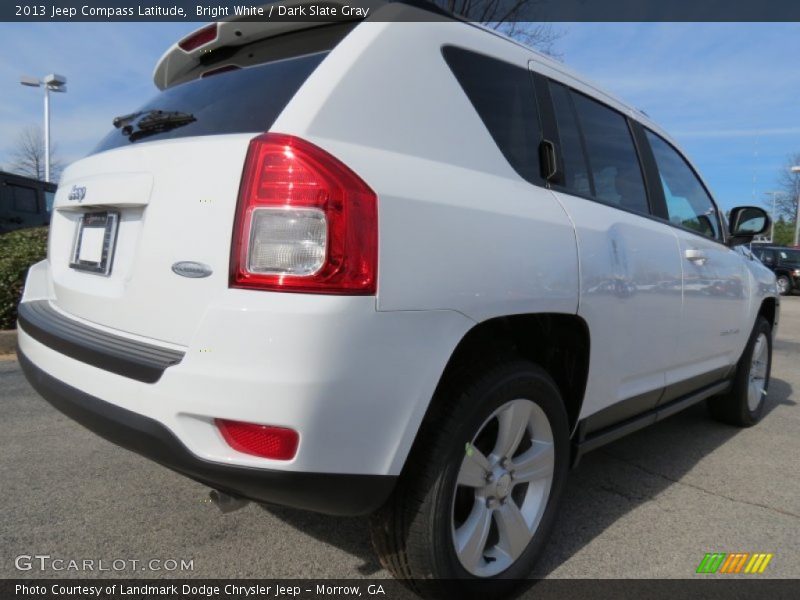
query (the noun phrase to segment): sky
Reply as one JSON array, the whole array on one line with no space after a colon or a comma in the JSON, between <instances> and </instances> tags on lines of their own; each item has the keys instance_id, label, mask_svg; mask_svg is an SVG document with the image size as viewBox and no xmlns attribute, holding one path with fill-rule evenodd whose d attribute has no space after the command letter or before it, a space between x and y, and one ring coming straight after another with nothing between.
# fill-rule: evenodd
<instances>
[{"instance_id":1,"label":"sky","mask_svg":"<svg viewBox=\"0 0 800 600\"><path fill-rule=\"evenodd\" d=\"M740 204L762 203L766 191L776 189L776 178L791 153L800 152L800 24L752 23L573 23L554 26L564 34L555 46L563 62L605 89L648 114L677 140L700 170L724 210ZM0 167L10 165L9 152L22 128L42 122L42 91L18 85L20 74L39 76L54 72L68 77L68 93L51 95L52 139L66 163L86 155L109 129L112 117L132 111L158 92L152 82L152 68L167 47L200 24L194 23L1 23L0 34L5 51L0 63Z\"/></svg>"}]
</instances>

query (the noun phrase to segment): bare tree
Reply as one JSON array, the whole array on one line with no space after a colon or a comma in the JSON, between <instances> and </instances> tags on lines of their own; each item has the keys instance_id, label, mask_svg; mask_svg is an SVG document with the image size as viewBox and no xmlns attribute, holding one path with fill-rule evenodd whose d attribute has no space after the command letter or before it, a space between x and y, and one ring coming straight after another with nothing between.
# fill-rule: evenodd
<instances>
[{"instance_id":1,"label":"bare tree","mask_svg":"<svg viewBox=\"0 0 800 600\"><path fill-rule=\"evenodd\" d=\"M556 50L556 43L565 35L565 31L554 28L551 24L547 23L515 22L491 24L496 30L553 58L562 59L562 54Z\"/></svg>"},{"instance_id":2,"label":"bare tree","mask_svg":"<svg viewBox=\"0 0 800 600\"><path fill-rule=\"evenodd\" d=\"M433 0L434 3L466 19L483 24L555 58L562 56L555 49L556 42L563 37L564 32L556 29L549 23L535 21L544 0Z\"/></svg>"},{"instance_id":3,"label":"bare tree","mask_svg":"<svg viewBox=\"0 0 800 600\"><path fill-rule=\"evenodd\" d=\"M800 190L800 173L790 171L791 167L800 165L800 152L796 152L788 156L785 164L778 173L777 181L778 189L784 193L780 195L776 195L775 200L775 211L778 217L787 221L793 223L795 219L798 199L798 194Z\"/></svg>"},{"instance_id":4,"label":"bare tree","mask_svg":"<svg viewBox=\"0 0 800 600\"><path fill-rule=\"evenodd\" d=\"M44 138L41 128L34 126L27 126L20 132L10 154L11 158L11 164L10 169L14 172L41 180L45 179L45 149ZM50 179L56 182L64 164L57 156L57 147L51 143L50 150Z\"/></svg>"}]
</instances>

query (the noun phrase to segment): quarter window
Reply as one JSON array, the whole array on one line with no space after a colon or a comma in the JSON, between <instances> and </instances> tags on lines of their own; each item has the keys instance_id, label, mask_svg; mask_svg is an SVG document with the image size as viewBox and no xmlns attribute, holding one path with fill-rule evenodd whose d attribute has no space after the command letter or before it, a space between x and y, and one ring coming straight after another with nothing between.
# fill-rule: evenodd
<instances>
[{"instance_id":1,"label":"quarter window","mask_svg":"<svg viewBox=\"0 0 800 600\"><path fill-rule=\"evenodd\" d=\"M535 183L540 181L538 150L542 135L532 78L528 69L477 53L452 46L445 46L442 51L445 60L497 146L510 164L523 178Z\"/></svg>"},{"instance_id":2,"label":"quarter window","mask_svg":"<svg viewBox=\"0 0 800 600\"><path fill-rule=\"evenodd\" d=\"M715 205L705 188L683 157L669 144L659 136L647 130L646 135L654 155L664 193L669 221L677 225L713 239L721 239L720 227Z\"/></svg>"}]
</instances>

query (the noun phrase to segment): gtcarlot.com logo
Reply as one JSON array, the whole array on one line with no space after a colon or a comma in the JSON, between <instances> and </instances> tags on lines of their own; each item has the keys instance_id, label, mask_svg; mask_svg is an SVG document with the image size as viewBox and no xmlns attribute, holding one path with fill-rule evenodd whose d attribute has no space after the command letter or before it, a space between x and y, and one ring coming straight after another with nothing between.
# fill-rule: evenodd
<instances>
[{"instance_id":1,"label":"gtcarlot.com logo","mask_svg":"<svg viewBox=\"0 0 800 600\"><path fill-rule=\"evenodd\" d=\"M704 557L697 568L696 573L701 574L762 574L774 556L772 553L754 553L741 552L737 553L706 553Z\"/></svg>"},{"instance_id":2,"label":"gtcarlot.com logo","mask_svg":"<svg viewBox=\"0 0 800 600\"><path fill-rule=\"evenodd\" d=\"M111 559L95 558L68 558L54 557L50 555L26 555L15 556L15 566L18 571L93 572L148 571L193 571L193 559L154 558L142 559L115 558Z\"/></svg>"}]
</instances>

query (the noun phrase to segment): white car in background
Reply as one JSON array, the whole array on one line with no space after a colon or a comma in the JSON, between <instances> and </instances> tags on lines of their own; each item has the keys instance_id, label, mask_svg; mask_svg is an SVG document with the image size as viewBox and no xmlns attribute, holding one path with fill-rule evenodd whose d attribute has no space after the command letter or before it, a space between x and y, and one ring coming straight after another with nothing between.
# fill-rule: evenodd
<instances>
[{"instance_id":1,"label":"white car in background","mask_svg":"<svg viewBox=\"0 0 800 600\"><path fill-rule=\"evenodd\" d=\"M31 268L19 314L19 358L31 383L52 405L104 437L213 488L223 509L251 500L341 515L372 514L373 542L384 566L424 595L447 596L477 578L496 580L502 594L528 575L549 534L569 468L588 451L708 398L713 415L736 426L754 425L763 413L779 306L774 275L740 246L769 226L760 208L734 208L727 223L701 178L670 137L649 119L548 58L482 27L444 19L433 22L263 24L228 21L204 27L169 49L154 71L160 93L138 111L115 119L115 127L92 154L65 170L56 198L47 259ZM385 11L417 11L393 4Z\"/></svg>"}]
</instances>

